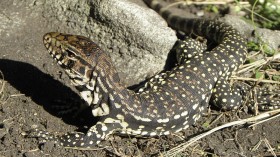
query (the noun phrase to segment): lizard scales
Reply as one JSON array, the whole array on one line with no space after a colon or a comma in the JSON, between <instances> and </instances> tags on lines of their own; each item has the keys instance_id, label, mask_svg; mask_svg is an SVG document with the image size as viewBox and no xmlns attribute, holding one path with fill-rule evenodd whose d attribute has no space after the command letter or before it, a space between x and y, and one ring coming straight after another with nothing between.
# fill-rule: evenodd
<instances>
[{"instance_id":1,"label":"lizard scales","mask_svg":"<svg viewBox=\"0 0 280 157\"><path fill-rule=\"evenodd\" d=\"M212 50L200 53L190 58L185 57L186 54L179 55L179 64L171 70L163 74L155 76L155 82L151 81L150 85L139 92L135 92L127 89L122 84L116 71L108 54L100 49L96 44L89 39L81 36L77 36L59 33L49 33L44 36L44 44L54 59L63 67L82 97L92 109L93 116L101 116L99 122L90 128L86 134L80 133L68 133L62 136L56 136L44 131L38 131L37 136L42 137L48 140L53 140L66 147L83 148L90 148L106 138L111 134L117 132L125 135L150 136L168 135L172 132L177 132L187 128L200 118L201 114L206 110L210 97L214 95L214 103L223 103L230 104L227 108L234 108L227 96L224 99L219 92L226 93L231 97L236 95L239 99L240 94L228 87L227 80L231 74L238 66L244 62L247 53L246 50L245 41L238 31L223 23L216 21L196 19L188 19L181 17L174 16L167 10L163 10L159 2L155 0L145 0L147 4L159 12L168 21L170 25L178 30L199 35L215 41L219 45ZM191 49L200 51L190 39L190 43L186 42L180 46L187 51ZM240 104L236 98L234 104Z\"/></svg>"}]
</instances>

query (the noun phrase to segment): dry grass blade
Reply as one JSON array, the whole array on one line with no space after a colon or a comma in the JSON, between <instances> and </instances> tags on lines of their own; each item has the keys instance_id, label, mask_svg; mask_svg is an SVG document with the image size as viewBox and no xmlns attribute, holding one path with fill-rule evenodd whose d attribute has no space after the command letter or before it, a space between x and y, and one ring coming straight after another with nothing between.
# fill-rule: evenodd
<instances>
[{"instance_id":1,"label":"dry grass blade","mask_svg":"<svg viewBox=\"0 0 280 157\"><path fill-rule=\"evenodd\" d=\"M235 77L230 78L236 80L251 81L258 82L269 83L276 84L280 84L280 82L278 81L269 80L263 79L248 78L246 77L239 77L233 76Z\"/></svg>"},{"instance_id":2,"label":"dry grass blade","mask_svg":"<svg viewBox=\"0 0 280 157\"><path fill-rule=\"evenodd\" d=\"M238 74L246 72L254 71L259 68L272 61L274 61L278 59L280 59L280 53L278 54L277 54L272 57L268 57L264 59L259 60L249 64L242 65L239 70L239 71L234 74L230 79L238 80L251 81L258 82L269 83L276 84L280 84L280 82L278 81L268 80L260 78L260 79L253 78L241 77L236 76L236 74Z\"/></svg>"},{"instance_id":3,"label":"dry grass blade","mask_svg":"<svg viewBox=\"0 0 280 157\"><path fill-rule=\"evenodd\" d=\"M280 114L275 114L277 115L274 115L270 117L259 121L254 123L255 124L250 125L250 127L253 127L254 126L265 122L275 118L280 117Z\"/></svg>"},{"instance_id":4,"label":"dry grass blade","mask_svg":"<svg viewBox=\"0 0 280 157\"><path fill-rule=\"evenodd\" d=\"M178 154L182 152L188 147L195 142L212 133L222 129L225 128L233 126L242 125L246 124L247 123L253 123L253 124L259 121L261 121L265 119L269 119L270 120L279 116L280 114L280 109L276 109L278 110L274 110L266 112L265 112L256 116L245 119L243 119L236 121L231 122L220 126L212 129L206 132L192 138L186 142L183 143L179 145L164 153L163 152L164 156L168 156L168 157L172 156L176 156Z\"/></svg>"},{"instance_id":5,"label":"dry grass blade","mask_svg":"<svg viewBox=\"0 0 280 157\"><path fill-rule=\"evenodd\" d=\"M267 147L269 152L275 157L277 157L276 153L274 151L269 142L266 138L262 139L252 148L252 151L256 151L264 141L265 144L266 146Z\"/></svg>"},{"instance_id":6,"label":"dry grass blade","mask_svg":"<svg viewBox=\"0 0 280 157\"><path fill-rule=\"evenodd\" d=\"M269 152L271 152L271 153L274 157L278 157L277 156L273 149L271 145L267 139L266 137L264 140L264 141L267 147Z\"/></svg>"},{"instance_id":7,"label":"dry grass blade","mask_svg":"<svg viewBox=\"0 0 280 157\"><path fill-rule=\"evenodd\" d=\"M269 62L274 61L272 60L280 59L280 53L278 54L277 54L272 57L268 57L264 59L261 59L252 63L248 64L242 65L237 73L238 74L245 72L252 71L268 63Z\"/></svg>"}]
</instances>

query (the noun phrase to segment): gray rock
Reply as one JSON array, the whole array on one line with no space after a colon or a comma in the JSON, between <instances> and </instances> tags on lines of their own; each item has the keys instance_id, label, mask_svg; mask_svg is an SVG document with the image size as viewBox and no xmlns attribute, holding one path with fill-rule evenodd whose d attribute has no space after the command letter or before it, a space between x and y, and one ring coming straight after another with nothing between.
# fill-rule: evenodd
<instances>
[{"instance_id":1,"label":"gray rock","mask_svg":"<svg viewBox=\"0 0 280 157\"><path fill-rule=\"evenodd\" d=\"M280 31L275 30L271 30L263 28L257 28L241 19L240 17L231 15L226 15L225 17L220 20L231 25L235 28L241 32L241 34L244 34L244 37L248 39L249 41L253 41L260 44L267 44L270 49L273 50L277 51L280 46Z\"/></svg>"},{"instance_id":2,"label":"gray rock","mask_svg":"<svg viewBox=\"0 0 280 157\"><path fill-rule=\"evenodd\" d=\"M162 70L169 51L172 47L177 39L174 31L168 27L166 23L158 14L151 10L126 0L99 0L95 1L92 1L91 7L94 8L92 17L99 20L98 21L101 25L101 30L105 29L112 33L106 34L101 40L104 43L112 43L111 48L118 52L113 54L112 55L114 61L120 72L125 73L121 76L126 76L126 82L133 84L142 80L149 74L153 74L158 71Z\"/></svg>"},{"instance_id":3,"label":"gray rock","mask_svg":"<svg viewBox=\"0 0 280 157\"><path fill-rule=\"evenodd\" d=\"M256 42L263 44L267 44L271 50L273 50L277 51L279 49L280 45L280 31L274 30L265 29L261 28L257 28L255 32L255 38L254 36Z\"/></svg>"},{"instance_id":4,"label":"gray rock","mask_svg":"<svg viewBox=\"0 0 280 157\"><path fill-rule=\"evenodd\" d=\"M240 16L230 15L226 15L226 16L220 19L220 21L224 22L232 26L236 29L242 34L243 34L245 38L246 38L250 37L252 33L252 28L254 28L243 20L239 18L241 17Z\"/></svg>"},{"instance_id":5,"label":"gray rock","mask_svg":"<svg viewBox=\"0 0 280 157\"><path fill-rule=\"evenodd\" d=\"M168 27L165 21L156 13L152 10L126 0L108 0L80 1L76 0L60 1L50 0L46 2L43 14L55 28L57 26L59 31L74 34L80 34L89 37L100 45L104 50L109 52L116 67L121 77L126 84L131 85L139 82L144 79L149 75L153 74L163 69L168 53L177 39L174 31Z\"/></svg>"}]
</instances>

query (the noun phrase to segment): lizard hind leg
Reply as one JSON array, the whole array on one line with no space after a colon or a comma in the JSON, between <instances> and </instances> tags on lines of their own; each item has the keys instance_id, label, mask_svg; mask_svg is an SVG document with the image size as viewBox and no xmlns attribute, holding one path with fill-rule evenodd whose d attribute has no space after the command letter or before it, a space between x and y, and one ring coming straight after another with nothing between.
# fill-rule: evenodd
<instances>
[{"instance_id":1,"label":"lizard hind leg","mask_svg":"<svg viewBox=\"0 0 280 157\"><path fill-rule=\"evenodd\" d=\"M244 96L245 98L246 94L245 92L249 90L247 86L237 83L233 83L233 85L232 85L228 82L226 78L222 77L217 81L217 82L213 90L213 94L212 94L210 102L214 105L220 109L225 110L234 110L241 106L244 101Z\"/></svg>"},{"instance_id":2,"label":"lizard hind leg","mask_svg":"<svg viewBox=\"0 0 280 157\"><path fill-rule=\"evenodd\" d=\"M259 110L267 111L268 110L280 109L280 90L278 89L279 90L273 89L275 90L266 89L262 89L256 88L253 95L251 96L254 98L250 99L251 101L249 105L251 106L249 107L253 109L257 106Z\"/></svg>"}]
</instances>

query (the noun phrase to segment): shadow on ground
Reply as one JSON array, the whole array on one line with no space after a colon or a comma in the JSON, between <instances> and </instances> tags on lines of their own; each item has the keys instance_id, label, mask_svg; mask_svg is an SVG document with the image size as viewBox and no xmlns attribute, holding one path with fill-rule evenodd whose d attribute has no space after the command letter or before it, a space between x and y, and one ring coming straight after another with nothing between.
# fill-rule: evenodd
<instances>
[{"instance_id":1,"label":"shadow on ground","mask_svg":"<svg viewBox=\"0 0 280 157\"><path fill-rule=\"evenodd\" d=\"M68 87L58 81L54 79L49 75L44 73L37 68L30 64L22 62L5 59L0 59L0 66L4 76L4 79L9 83L21 93L29 97L37 104L43 106L46 111L57 117L61 117L64 122L71 125L74 125L80 128L83 126L92 126L97 120L92 116L90 108L85 110L75 117L71 114L61 115L57 109L56 111L54 106L60 104L56 100L66 101L63 103L69 103L69 106L74 105L75 102L71 102L71 100L80 100L80 97Z\"/></svg>"}]
</instances>

